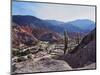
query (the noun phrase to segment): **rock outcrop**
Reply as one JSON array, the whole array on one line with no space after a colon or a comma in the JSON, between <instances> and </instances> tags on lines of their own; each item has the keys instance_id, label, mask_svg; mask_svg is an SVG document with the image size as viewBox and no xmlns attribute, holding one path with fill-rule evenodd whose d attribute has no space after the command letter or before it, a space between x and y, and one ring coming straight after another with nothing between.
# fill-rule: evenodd
<instances>
[{"instance_id":1,"label":"rock outcrop","mask_svg":"<svg viewBox=\"0 0 100 75\"><path fill-rule=\"evenodd\" d=\"M26 73L39 72L46 72L55 71L59 71L72 70L72 68L68 65L69 64L64 61L59 60L55 60L51 58L48 56L47 57L45 56L40 58L35 59L22 62L18 63L15 65L17 68L17 70L15 70L15 73Z\"/></svg>"},{"instance_id":2,"label":"rock outcrop","mask_svg":"<svg viewBox=\"0 0 100 75\"><path fill-rule=\"evenodd\" d=\"M75 47L72 51L65 55L60 56L56 59L62 60L64 60L73 68L78 68L86 66L88 64L96 63L96 38L95 34L96 30L94 28L94 30L89 33L89 34L85 36L78 46Z\"/></svg>"}]
</instances>

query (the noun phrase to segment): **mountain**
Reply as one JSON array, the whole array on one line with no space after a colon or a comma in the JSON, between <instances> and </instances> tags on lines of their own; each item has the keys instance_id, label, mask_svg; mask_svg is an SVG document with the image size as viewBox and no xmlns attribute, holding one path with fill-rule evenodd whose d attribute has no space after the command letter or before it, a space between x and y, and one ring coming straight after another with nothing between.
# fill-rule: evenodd
<instances>
[{"instance_id":1,"label":"mountain","mask_svg":"<svg viewBox=\"0 0 100 75\"><path fill-rule=\"evenodd\" d=\"M32 27L36 26L37 27L42 27L47 28L48 22L47 24L43 21L40 19L33 16L25 15L23 16L19 15L15 15L12 17L12 21L17 24L20 25L28 25Z\"/></svg>"},{"instance_id":2,"label":"mountain","mask_svg":"<svg viewBox=\"0 0 100 75\"><path fill-rule=\"evenodd\" d=\"M66 23L62 24L62 25L64 29L65 30L69 32L84 32L84 31L77 27L69 23Z\"/></svg>"},{"instance_id":3,"label":"mountain","mask_svg":"<svg viewBox=\"0 0 100 75\"><path fill-rule=\"evenodd\" d=\"M37 38L36 37L32 35L32 28L24 26L23 28L23 26L19 26L14 23L12 23L12 47L15 48L19 48L21 44L30 45L32 45L36 43L37 42Z\"/></svg>"},{"instance_id":4,"label":"mountain","mask_svg":"<svg viewBox=\"0 0 100 75\"><path fill-rule=\"evenodd\" d=\"M92 30L96 27L94 22L90 20L86 19L79 19L81 20L77 20L69 22L68 23L74 26L79 28L80 29L84 31L87 31L88 32Z\"/></svg>"},{"instance_id":5,"label":"mountain","mask_svg":"<svg viewBox=\"0 0 100 75\"><path fill-rule=\"evenodd\" d=\"M35 27L44 28L52 31L59 32L57 33L63 32L63 27L59 26L55 26L55 25L48 22L44 20L37 18L33 16L26 15L20 16L22 15L13 15L12 18L12 22L17 23L15 24L26 26L27 25L31 27Z\"/></svg>"},{"instance_id":6,"label":"mountain","mask_svg":"<svg viewBox=\"0 0 100 75\"><path fill-rule=\"evenodd\" d=\"M63 27L63 29L68 31L71 32L89 32L95 28L95 23L92 21L88 19L79 19L74 21L68 22L64 22L53 20L46 20L47 22L52 24L55 25Z\"/></svg>"},{"instance_id":7,"label":"mountain","mask_svg":"<svg viewBox=\"0 0 100 75\"><path fill-rule=\"evenodd\" d=\"M63 22L54 20L46 20L47 22L52 24L56 26L55 27L56 29L60 28L62 28L62 34L64 31L65 30L69 32L83 32L80 28L75 26L71 24L66 22L67 23ZM59 30L60 30L61 29L59 29Z\"/></svg>"},{"instance_id":8,"label":"mountain","mask_svg":"<svg viewBox=\"0 0 100 75\"><path fill-rule=\"evenodd\" d=\"M89 32L95 28L95 23L92 21L88 19L79 19L74 21L68 22L64 22L53 20L46 20L47 22L52 24L56 26L62 27L64 29L62 30L67 30L69 32L84 32L82 33L86 32L84 33Z\"/></svg>"},{"instance_id":9,"label":"mountain","mask_svg":"<svg viewBox=\"0 0 100 75\"><path fill-rule=\"evenodd\" d=\"M70 22L66 22L66 23L54 20L43 20L33 16L25 15L13 15L12 18L12 22L13 22L21 26L21 25L25 26L29 25L27 26L33 27L44 28L48 30L63 34L64 30L67 30L69 32L77 32L84 33L89 32L93 29L95 28L95 23L93 21L87 20L86 19L84 20L85 19L79 20L72 21Z\"/></svg>"},{"instance_id":10,"label":"mountain","mask_svg":"<svg viewBox=\"0 0 100 75\"><path fill-rule=\"evenodd\" d=\"M49 23L50 23L54 25L61 25L65 22L58 21L56 20L44 20L47 21Z\"/></svg>"},{"instance_id":11,"label":"mountain","mask_svg":"<svg viewBox=\"0 0 100 75\"><path fill-rule=\"evenodd\" d=\"M27 25L22 26L24 25L19 25L15 23L12 23L12 45L13 43L12 47L17 48L21 46L19 45L30 45L28 46L35 45L38 41L38 40L50 42L51 43L58 42L62 39L61 35L57 33L44 28L35 27L31 27Z\"/></svg>"}]
</instances>

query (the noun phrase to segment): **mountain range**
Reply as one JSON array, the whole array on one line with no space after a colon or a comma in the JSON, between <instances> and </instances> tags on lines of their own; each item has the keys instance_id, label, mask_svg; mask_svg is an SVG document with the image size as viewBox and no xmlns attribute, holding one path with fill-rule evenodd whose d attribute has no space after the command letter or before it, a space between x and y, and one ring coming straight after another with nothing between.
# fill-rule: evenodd
<instances>
[{"instance_id":1,"label":"mountain range","mask_svg":"<svg viewBox=\"0 0 100 75\"><path fill-rule=\"evenodd\" d=\"M94 29L95 27L95 23L92 21L88 19L80 19L78 20L77 20L69 22L68 23L73 25L74 26L75 26L81 29L81 30L90 31Z\"/></svg>"},{"instance_id":2,"label":"mountain range","mask_svg":"<svg viewBox=\"0 0 100 75\"><path fill-rule=\"evenodd\" d=\"M88 19L79 19L74 21L66 22L62 22L54 20L46 20L40 19L36 17L27 15L13 15L12 18L12 22L13 22L21 26L23 25L24 26L36 27L48 29L48 30L53 31L59 33L63 33L64 31L65 30L69 32L76 32L85 33L89 32L95 28L95 23L92 21Z\"/></svg>"}]
</instances>

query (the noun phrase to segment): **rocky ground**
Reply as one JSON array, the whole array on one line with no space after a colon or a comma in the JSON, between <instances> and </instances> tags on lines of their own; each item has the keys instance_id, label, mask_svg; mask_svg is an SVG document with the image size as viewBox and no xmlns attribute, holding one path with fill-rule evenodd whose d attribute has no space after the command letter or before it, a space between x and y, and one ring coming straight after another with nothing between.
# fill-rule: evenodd
<instances>
[{"instance_id":1,"label":"rocky ground","mask_svg":"<svg viewBox=\"0 0 100 75\"><path fill-rule=\"evenodd\" d=\"M35 46L30 47L24 46L22 44L22 47L18 49L14 49L13 47L12 52L13 52L12 57L12 67L13 73L23 73L38 72L43 72L58 71L63 71L82 69L91 69L89 68L93 69L91 68L95 69L95 63L93 63L93 62L89 60L88 55L91 55L86 53L88 53L88 50L83 49L74 54L73 55L68 53L68 49L69 50L72 48L68 48L66 53L64 56L64 50L63 52L64 45L62 44L50 44L47 42L40 41L42 42L39 43ZM69 47L73 45L73 49L75 45L73 43L71 44L70 42Z\"/></svg>"}]
</instances>

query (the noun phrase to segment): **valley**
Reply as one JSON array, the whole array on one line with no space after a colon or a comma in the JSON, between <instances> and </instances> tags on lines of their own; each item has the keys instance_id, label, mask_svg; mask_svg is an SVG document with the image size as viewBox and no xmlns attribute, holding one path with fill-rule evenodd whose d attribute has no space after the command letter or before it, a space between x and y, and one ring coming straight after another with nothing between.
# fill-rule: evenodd
<instances>
[{"instance_id":1,"label":"valley","mask_svg":"<svg viewBox=\"0 0 100 75\"><path fill-rule=\"evenodd\" d=\"M73 23L65 23L61 22L57 23L59 21L54 22L54 20L53 19L51 24L51 20L42 20L38 18L32 16L28 16L14 15L12 18L12 27L11 34L12 40L11 38L12 46L11 50L12 54L12 71L13 69L12 73L31 73L42 72L61 71L65 71L81 69L91 69L91 65L93 70L94 69L96 68L96 32L95 25L93 22L89 21L86 23L84 24L92 24L94 25L93 28L87 29L82 29L74 25L71 24ZM76 23L81 25L80 21L79 23ZM77 22L75 21L76 22L72 24L74 24ZM83 21L82 19L81 21ZM56 24L53 24L54 23Z\"/></svg>"}]
</instances>

